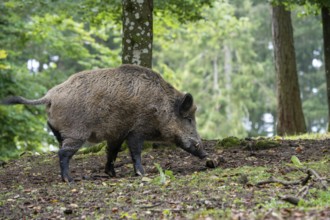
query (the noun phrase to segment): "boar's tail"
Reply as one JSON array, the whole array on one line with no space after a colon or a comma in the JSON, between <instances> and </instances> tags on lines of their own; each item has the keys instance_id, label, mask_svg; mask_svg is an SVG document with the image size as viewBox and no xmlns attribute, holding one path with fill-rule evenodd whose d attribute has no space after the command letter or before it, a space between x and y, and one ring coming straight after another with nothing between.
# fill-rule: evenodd
<instances>
[{"instance_id":1,"label":"boar's tail","mask_svg":"<svg viewBox=\"0 0 330 220\"><path fill-rule=\"evenodd\" d=\"M13 97L9 97L3 100L1 100L1 104L6 105L23 104L32 105L36 105L45 104L49 103L49 100L45 97L43 97L39 99L33 100L29 100L19 96L11 96Z\"/></svg>"}]
</instances>

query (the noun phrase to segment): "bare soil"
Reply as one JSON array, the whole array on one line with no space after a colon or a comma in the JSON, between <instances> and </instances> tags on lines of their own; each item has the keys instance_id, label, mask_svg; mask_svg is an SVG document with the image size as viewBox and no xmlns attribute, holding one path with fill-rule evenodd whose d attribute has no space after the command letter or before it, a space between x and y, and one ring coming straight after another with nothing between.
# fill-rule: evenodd
<instances>
[{"instance_id":1,"label":"bare soil","mask_svg":"<svg viewBox=\"0 0 330 220\"><path fill-rule=\"evenodd\" d=\"M275 210L265 208L274 198L278 198L279 193L285 194L289 193L293 194L298 191L298 187L280 187L274 191L274 185L269 185L261 188L249 182L253 177L238 171L233 175L232 171L236 168L251 167L251 172L258 167L266 167L269 173L276 175L285 175L293 170L285 164L291 163L291 156L296 155L302 163L322 160L330 165L330 139L320 140L276 140L276 146L271 145L262 147L256 145L256 140L248 139L238 145L230 147L220 147L217 140L203 141L206 150L216 162L217 167L213 169L207 167L204 162L178 148L170 147L161 147L145 149L143 155L143 163L146 173L145 177L134 177L130 156L127 151L120 152L116 164L117 178L108 178L103 171L106 160L104 153L100 153L74 156L70 164L71 175L75 178L75 183L70 185L60 181L57 153L50 153L39 155L31 155L27 153L19 159L10 161L0 167L0 219L117 219L121 218L136 219L220 219L224 218L241 219L278 219L276 215L288 219L330 219L330 202L321 208L313 207L306 209L300 209L292 205L288 208L279 208ZM159 184L156 179L160 174L154 163L159 163L163 170L173 171L164 184ZM320 173L324 177L329 178L328 174ZM232 191L227 191L226 186Z\"/></svg>"}]
</instances>

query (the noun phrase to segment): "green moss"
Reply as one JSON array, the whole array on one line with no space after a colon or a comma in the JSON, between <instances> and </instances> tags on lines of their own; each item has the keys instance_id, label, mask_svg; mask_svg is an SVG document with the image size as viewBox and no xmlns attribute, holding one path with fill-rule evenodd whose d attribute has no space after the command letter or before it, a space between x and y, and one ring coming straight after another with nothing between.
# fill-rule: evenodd
<instances>
[{"instance_id":1,"label":"green moss","mask_svg":"<svg viewBox=\"0 0 330 220\"><path fill-rule=\"evenodd\" d=\"M236 147L234 146L239 146L241 145L243 141L240 139L236 137L232 136L230 136L218 141L217 146L227 148Z\"/></svg>"},{"instance_id":2,"label":"green moss","mask_svg":"<svg viewBox=\"0 0 330 220\"><path fill-rule=\"evenodd\" d=\"M252 144L252 149L257 150L261 150L273 148L280 146L280 145L276 140L268 139L262 139L260 140L256 140L256 142Z\"/></svg>"}]
</instances>

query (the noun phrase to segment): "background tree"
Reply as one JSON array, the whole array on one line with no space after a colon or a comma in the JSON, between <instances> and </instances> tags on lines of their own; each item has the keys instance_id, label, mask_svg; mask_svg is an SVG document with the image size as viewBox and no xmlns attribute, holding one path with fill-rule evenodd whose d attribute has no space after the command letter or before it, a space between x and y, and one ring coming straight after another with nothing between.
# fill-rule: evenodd
<instances>
[{"instance_id":1,"label":"background tree","mask_svg":"<svg viewBox=\"0 0 330 220\"><path fill-rule=\"evenodd\" d=\"M330 11L328 7L324 6L323 5L321 10L322 12L323 37L324 58L325 66L325 72L327 87L327 93L328 111L328 127L327 129L329 133L330 131Z\"/></svg>"},{"instance_id":2,"label":"background tree","mask_svg":"<svg viewBox=\"0 0 330 220\"><path fill-rule=\"evenodd\" d=\"M321 97L326 99L328 106L327 110L328 112L328 116L326 121L323 119L317 121L313 120L314 121L308 124L313 124L313 128L319 127L320 124L324 124L324 122L327 122L327 130L330 131L330 74L329 76L330 68L330 47L330 43L329 39L330 35L329 31L330 27L329 10L330 6L330 2L326 0L287 0L282 2L289 8L297 8L297 6L303 6L303 14L310 14L316 16L321 13L321 18L323 29L323 44L324 62L324 66L326 82L325 97ZM305 103L307 104L307 108L311 107L310 103ZM313 105L313 109L317 106ZM317 108L319 111L320 109L318 106ZM316 89L314 86L314 92Z\"/></svg>"},{"instance_id":3,"label":"background tree","mask_svg":"<svg viewBox=\"0 0 330 220\"><path fill-rule=\"evenodd\" d=\"M306 132L306 127L301 103L299 86L297 74L295 52L293 38L293 31L291 21L291 15L290 11L286 10L284 5L272 5L272 29L274 45L274 51L275 65L277 77L277 134L279 135L303 133Z\"/></svg>"},{"instance_id":4,"label":"background tree","mask_svg":"<svg viewBox=\"0 0 330 220\"><path fill-rule=\"evenodd\" d=\"M123 16L122 24L123 28L122 49L122 63L135 64L151 68L152 66L152 55L153 33L153 0L146 0L142 1L136 0L122 0Z\"/></svg>"}]
</instances>

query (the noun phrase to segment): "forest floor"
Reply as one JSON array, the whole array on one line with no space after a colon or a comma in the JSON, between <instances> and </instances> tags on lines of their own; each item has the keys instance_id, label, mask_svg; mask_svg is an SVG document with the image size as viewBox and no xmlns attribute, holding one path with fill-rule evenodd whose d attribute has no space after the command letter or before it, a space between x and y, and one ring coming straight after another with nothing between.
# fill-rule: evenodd
<instances>
[{"instance_id":1,"label":"forest floor","mask_svg":"<svg viewBox=\"0 0 330 220\"><path fill-rule=\"evenodd\" d=\"M130 156L127 150L120 152L116 164L117 178L108 178L103 172L106 159L103 149L96 153L78 154L73 157L70 166L71 174L75 181L74 185L62 182L59 173L57 153L50 153L39 155L24 154L20 159L10 161L0 166L0 219L330 219L330 194L329 190L330 168L330 137L326 137L312 140L304 139L289 140L280 138L266 139L261 138L240 140L232 137L218 141L204 141L205 148L214 160L215 168L206 167L206 160L200 160L178 148L168 147L146 148L143 153L143 162L146 173L145 177L134 177Z\"/></svg>"}]
</instances>

